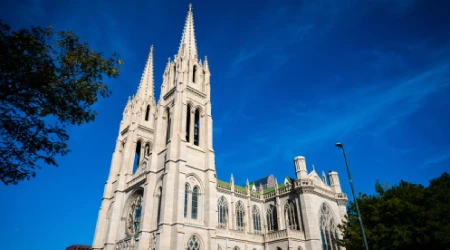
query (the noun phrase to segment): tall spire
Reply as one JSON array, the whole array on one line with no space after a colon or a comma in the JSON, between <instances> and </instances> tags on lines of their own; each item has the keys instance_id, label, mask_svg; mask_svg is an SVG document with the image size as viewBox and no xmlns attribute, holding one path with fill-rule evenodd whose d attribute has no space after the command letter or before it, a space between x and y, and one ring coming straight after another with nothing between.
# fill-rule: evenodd
<instances>
[{"instance_id":1,"label":"tall spire","mask_svg":"<svg viewBox=\"0 0 450 250\"><path fill-rule=\"evenodd\" d=\"M146 99L149 97L153 97L154 93L154 80L153 59L153 44L150 48L150 50L147 62L143 73L141 79L137 94L135 95Z\"/></svg>"},{"instance_id":2,"label":"tall spire","mask_svg":"<svg viewBox=\"0 0 450 250\"><path fill-rule=\"evenodd\" d=\"M195 37L194 26L194 21L193 17L192 4L189 4L189 8L185 23L185 24L178 52L178 56L187 56L188 58L192 58L198 55L197 53L197 49Z\"/></svg>"}]
</instances>

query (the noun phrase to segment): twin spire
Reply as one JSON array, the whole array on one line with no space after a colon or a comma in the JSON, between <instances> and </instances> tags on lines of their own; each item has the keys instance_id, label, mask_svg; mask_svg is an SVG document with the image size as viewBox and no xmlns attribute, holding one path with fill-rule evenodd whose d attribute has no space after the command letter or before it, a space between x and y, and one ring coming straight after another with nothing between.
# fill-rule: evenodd
<instances>
[{"instance_id":1,"label":"twin spire","mask_svg":"<svg viewBox=\"0 0 450 250\"><path fill-rule=\"evenodd\" d=\"M189 4L189 9L187 15L183 32L178 52L178 56L190 58L198 58L194 29L194 22L193 17L192 4ZM142 75L141 80L136 96L139 96L147 100L150 97L154 97L154 80L153 57L153 46L152 44L149 54L148 59L144 71ZM207 61L205 57L205 63L207 66Z\"/></svg>"},{"instance_id":2,"label":"twin spire","mask_svg":"<svg viewBox=\"0 0 450 250\"><path fill-rule=\"evenodd\" d=\"M178 56L185 56L189 58L194 58L198 56L197 51L197 47L195 38L194 25L193 13L192 8L192 4L189 4L189 9L187 15L183 32L178 52Z\"/></svg>"},{"instance_id":3,"label":"twin spire","mask_svg":"<svg viewBox=\"0 0 450 250\"><path fill-rule=\"evenodd\" d=\"M143 99L147 99L154 96L154 78L153 57L154 59L153 52L153 44L150 48L149 56L142 75L138 90L137 95L138 96L142 97Z\"/></svg>"}]
</instances>

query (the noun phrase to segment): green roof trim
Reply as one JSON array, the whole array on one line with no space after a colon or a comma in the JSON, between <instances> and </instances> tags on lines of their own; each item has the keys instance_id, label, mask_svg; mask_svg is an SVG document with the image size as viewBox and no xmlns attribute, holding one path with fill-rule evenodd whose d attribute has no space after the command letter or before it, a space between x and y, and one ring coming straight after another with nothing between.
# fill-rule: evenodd
<instances>
[{"instance_id":1,"label":"green roof trim","mask_svg":"<svg viewBox=\"0 0 450 250\"><path fill-rule=\"evenodd\" d=\"M275 186L271 186L273 187L270 187L266 189L263 190L264 195L265 194L275 190ZM283 184L278 185L279 188L281 188L285 186L284 182Z\"/></svg>"},{"instance_id":2,"label":"green roof trim","mask_svg":"<svg viewBox=\"0 0 450 250\"><path fill-rule=\"evenodd\" d=\"M223 181L216 178L216 181L219 182L230 184L229 182Z\"/></svg>"}]
</instances>

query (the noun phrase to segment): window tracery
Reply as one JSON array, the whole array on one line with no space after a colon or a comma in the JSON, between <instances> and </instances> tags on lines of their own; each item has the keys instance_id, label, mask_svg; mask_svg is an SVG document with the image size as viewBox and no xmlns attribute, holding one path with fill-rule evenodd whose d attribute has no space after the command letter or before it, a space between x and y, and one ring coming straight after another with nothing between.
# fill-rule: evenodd
<instances>
[{"instance_id":1,"label":"window tracery","mask_svg":"<svg viewBox=\"0 0 450 250\"><path fill-rule=\"evenodd\" d=\"M198 217L198 202L199 188L196 186L195 186L192 193L192 201L191 218L193 219L197 219Z\"/></svg>"},{"instance_id":2,"label":"window tracery","mask_svg":"<svg viewBox=\"0 0 450 250\"><path fill-rule=\"evenodd\" d=\"M338 231L335 225L334 219L332 214L328 206L324 203L323 203L321 207L319 212L320 216L320 228L322 243L322 249L325 250L335 250L340 249L336 241L338 237Z\"/></svg>"},{"instance_id":3,"label":"window tracery","mask_svg":"<svg viewBox=\"0 0 450 250\"><path fill-rule=\"evenodd\" d=\"M127 217L127 231L129 235L133 235L137 233L138 232L140 228L140 224L142 208L142 201L143 195L142 193L135 197L134 199L130 206L130 208Z\"/></svg>"},{"instance_id":4,"label":"window tracery","mask_svg":"<svg viewBox=\"0 0 450 250\"><path fill-rule=\"evenodd\" d=\"M255 204L252 209L253 227L254 231L261 231L261 222L260 213L258 208Z\"/></svg>"},{"instance_id":5,"label":"window tracery","mask_svg":"<svg viewBox=\"0 0 450 250\"><path fill-rule=\"evenodd\" d=\"M277 215L275 206L271 205L267 211L267 222L268 230L271 231L277 230Z\"/></svg>"},{"instance_id":6,"label":"window tracery","mask_svg":"<svg viewBox=\"0 0 450 250\"><path fill-rule=\"evenodd\" d=\"M238 201L236 204L235 213L236 211L236 224L237 230L243 231L244 229L244 217L245 213L244 211L244 207L241 201Z\"/></svg>"},{"instance_id":7,"label":"window tracery","mask_svg":"<svg viewBox=\"0 0 450 250\"><path fill-rule=\"evenodd\" d=\"M226 225L228 213L228 204L226 198L223 196L221 196L218 201L218 226L221 227L225 227Z\"/></svg>"},{"instance_id":8,"label":"window tracery","mask_svg":"<svg viewBox=\"0 0 450 250\"><path fill-rule=\"evenodd\" d=\"M185 190L184 205L184 218L187 218L188 210L188 196L189 188L189 184L186 183L185 186Z\"/></svg>"},{"instance_id":9,"label":"window tracery","mask_svg":"<svg viewBox=\"0 0 450 250\"><path fill-rule=\"evenodd\" d=\"M192 236L189 240L187 244L187 250L199 250L201 249L201 245L199 240L197 236L193 235L195 236Z\"/></svg>"},{"instance_id":10,"label":"window tracery","mask_svg":"<svg viewBox=\"0 0 450 250\"><path fill-rule=\"evenodd\" d=\"M285 226L289 226L290 229L297 230L298 228L297 218L297 214L295 204L291 201L290 201L286 204L285 209L285 217L287 220L287 225Z\"/></svg>"}]
</instances>

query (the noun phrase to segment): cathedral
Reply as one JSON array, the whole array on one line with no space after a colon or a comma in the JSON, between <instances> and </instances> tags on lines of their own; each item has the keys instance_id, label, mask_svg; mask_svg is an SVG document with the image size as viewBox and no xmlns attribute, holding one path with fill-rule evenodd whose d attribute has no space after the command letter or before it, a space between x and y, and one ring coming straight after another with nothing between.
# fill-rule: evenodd
<instances>
[{"instance_id":1,"label":"cathedral","mask_svg":"<svg viewBox=\"0 0 450 250\"><path fill-rule=\"evenodd\" d=\"M232 175L229 181L217 179L212 136L212 130L210 69L207 57L199 60L194 30L193 10L190 4L188 11L177 55L168 61L164 71L159 100L155 101L152 45L137 92L134 96L130 97L125 107L98 216L92 249L117 250L157 250L162 249L215 250L287 250L344 249L336 244L336 239L342 236L337 227L346 213L347 196L341 190L338 173L334 171L318 174L313 167L309 173L304 157L298 156L293 159L294 172L279 183L272 175L251 181L242 186L236 184Z\"/></svg>"}]
</instances>

